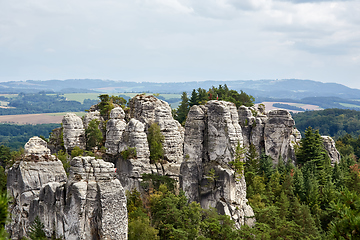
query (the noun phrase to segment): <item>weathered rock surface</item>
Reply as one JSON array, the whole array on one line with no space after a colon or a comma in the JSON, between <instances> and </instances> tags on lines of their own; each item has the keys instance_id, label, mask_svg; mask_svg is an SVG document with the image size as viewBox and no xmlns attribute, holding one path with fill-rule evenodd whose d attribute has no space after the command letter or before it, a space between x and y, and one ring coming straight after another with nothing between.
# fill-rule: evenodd
<instances>
[{"instance_id":1,"label":"weathered rock surface","mask_svg":"<svg viewBox=\"0 0 360 240\"><path fill-rule=\"evenodd\" d=\"M71 162L70 175L68 180L61 162L57 160L37 160L26 158L26 161L17 162L8 172L8 191L13 200L10 204L10 208L12 219L11 223L7 226L12 239L19 239L25 235L31 222L38 216L43 223L48 237L55 230L58 236L62 235L67 239L127 239L127 216L125 192L116 176L114 164L92 157L76 157Z\"/></svg>"},{"instance_id":2,"label":"weathered rock surface","mask_svg":"<svg viewBox=\"0 0 360 240\"><path fill-rule=\"evenodd\" d=\"M153 96L138 95L133 98L129 101L130 109L130 114L131 118L134 118L145 124L145 130L147 130L152 123L156 123L160 126L161 132L165 139L163 144L164 154L165 159L171 162L181 163L183 159L183 155L184 129L178 121L174 120L171 113L171 109L168 103L164 101L160 100Z\"/></svg>"},{"instance_id":3,"label":"weathered rock surface","mask_svg":"<svg viewBox=\"0 0 360 240\"><path fill-rule=\"evenodd\" d=\"M127 217L126 200L124 190L121 185L119 180L115 178L115 169L113 164L93 157L77 157L72 160L71 165L69 179L67 186L66 200L67 205L64 211L66 218L66 224L65 239L127 239Z\"/></svg>"},{"instance_id":4,"label":"weathered rock surface","mask_svg":"<svg viewBox=\"0 0 360 240\"><path fill-rule=\"evenodd\" d=\"M81 149L85 149L86 144L85 137L85 131L83 123L80 117L77 116L73 113L68 113L63 117L62 121L63 127L63 137L64 145L65 149L69 152L76 146L80 147Z\"/></svg>"},{"instance_id":5,"label":"weathered rock surface","mask_svg":"<svg viewBox=\"0 0 360 240\"><path fill-rule=\"evenodd\" d=\"M294 127L295 123L288 111L284 110L273 110L266 113L261 109L253 107L249 107L241 106L238 111L239 117L239 121L243 131L244 141L244 145L248 147L251 143L255 146L259 155L262 153L269 155L273 160L275 165L281 157L285 162L290 161L295 162L295 155L294 146L300 143L301 136L298 131Z\"/></svg>"},{"instance_id":6,"label":"weathered rock surface","mask_svg":"<svg viewBox=\"0 0 360 240\"><path fill-rule=\"evenodd\" d=\"M216 207L220 213L229 215L236 223L237 228L244 224L252 225L254 220L253 218L254 214L250 206L247 205L246 192L246 184L244 178L237 180L235 176L235 172L229 163L234 160L235 153L237 145L243 146L243 138L236 107L232 103L221 101L210 101L204 106L193 106L190 111L185 126L185 139L184 150L185 160L181 166L181 186L191 201L200 201L202 208ZM214 176L210 173L215 172Z\"/></svg>"},{"instance_id":7,"label":"weathered rock surface","mask_svg":"<svg viewBox=\"0 0 360 240\"><path fill-rule=\"evenodd\" d=\"M110 114L110 118L107 122L106 127L107 132L106 133L106 140L105 145L106 149L106 153L113 155L115 155L119 153L119 145L121 141L122 143L122 137L124 130L125 132L126 123L124 119L125 115L124 110L120 107L112 109L112 110Z\"/></svg>"},{"instance_id":8,"label":"weathered rock surface","mask_svg":"<svg viewBox=\"0 0 360 240\"><path fill-rule=\"evenodd\" d=\"M26 232L29 226L29 220L34 220L35 216L31 214L33 212L31 207L33 202L38 200L41 191L48 186L54 186L50 184L56 184L60 185L65 184L67 177L61 161L54 158L45 158L44 155L40 157L34 158L25 157L26 161L22 161L14 164L9 170L8 174L7 187L11 200L9 209L11 214L11 221L7 228L13 239L19 239L26 234ZM38 153L42 152L49 153L50 149L46 149L46 142L41 139L35 138L31 138L29 142L25 145L28 153Z\"/></svg>"},{"instance_id":9,"label":"weathered rock surface","mask_svg":"<svg viewBox=\"0 0 360 240\"><path fill-rule=\"evenodd\" d=\"M24 149L24 153L26 156L30 155L34 155L39 157L45 155L49 155L51 154L50 149L47 148L47 142L42 139L39 137L35 136L35 137L30 138L28 142L25 144Z\"/></svg>"},{"instance_id":10,"label":"weathered rock surface","mask_svg":"<svg viewBox=\"0 0 360 240\"><path fill-rule=\"evenodd\" d=\"M329 136L320 136L322 137L323 145L329 156L331 161L331 165L335 166L335 163L340 163L341 157L341 156L337 149L336 150L335 141Z\"/></svg>"}]
</instances>

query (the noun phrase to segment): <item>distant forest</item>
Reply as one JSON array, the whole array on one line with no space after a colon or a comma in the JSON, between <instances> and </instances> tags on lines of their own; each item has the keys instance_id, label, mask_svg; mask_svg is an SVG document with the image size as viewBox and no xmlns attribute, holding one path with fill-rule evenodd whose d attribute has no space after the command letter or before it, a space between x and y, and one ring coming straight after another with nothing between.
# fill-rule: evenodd
<instances>
[{"instance_id":1,"label":"distant forest","mask_svg":"<svg viewBox=\"0 0 360 240\"><path fill-rule=\"evenodd\" d=\"M52 130L61 126L60 124L53 123L51 124L24 125L6 124L0 124L0 145L4 145L8 147L12 150L17 150L24 147L25 143L33 136L42 136L48 139Z\"/></svg>"},{"instance_id":2,"label":"distant forest","mask_svg":"<svg viewBox=\"0 0 360 240\"><path fill-rule=\"evenodd\" d=\"M347 134L349 134L354 137L360 136L360 111L351 110L343 109L324 109L326 110L314 111L310 111L293 114L293 118L294 118L297 129L303 134L309 126L314 129L318 129L321 135L326 135L337 138L341 137Z\"/></svg>"},{"instance_id":3,"label":"distant forest","mask_svg":"<svg viewBox=\"0 0 360 240\"><path fill-rule=\"evenodd\" d=\"M99 101L95 100L85 99L83 103L76 101L69 101L64 97L57 94L52 95L48 95L43 91L38 93L21 93L16 97L12 98L8 98L1 96L0 100L3 101L9 102L7 106L8 108L0 108L0 115L5 115L28 114L44 113L67 112L74 112L83 111L90 108L90 106L95 104Z\"/></svg>"}]
</instances>

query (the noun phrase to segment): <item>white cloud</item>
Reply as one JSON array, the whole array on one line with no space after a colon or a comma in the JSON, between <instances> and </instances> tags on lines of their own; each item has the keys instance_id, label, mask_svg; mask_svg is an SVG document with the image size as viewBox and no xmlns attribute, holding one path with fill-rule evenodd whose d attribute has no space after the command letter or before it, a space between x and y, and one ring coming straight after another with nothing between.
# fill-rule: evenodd
<instances>
[{"instance_id":1,"label":"white cloud","mask_svg":"<svg viewBox=\"0 0 360 240\"><path fill-rule=\"evenodd\" d=\"M137 0L133 1L117 0L76 0L51 1L43 0L13 0L0 2L0 63L1 69L0 80L71 78L93 78L155 80L247 79L297 77L325 81L343 81L342 74L355 81L359 75L360 33L360 1L296 1L268 0Z\"/></svg>"}]
</instances>

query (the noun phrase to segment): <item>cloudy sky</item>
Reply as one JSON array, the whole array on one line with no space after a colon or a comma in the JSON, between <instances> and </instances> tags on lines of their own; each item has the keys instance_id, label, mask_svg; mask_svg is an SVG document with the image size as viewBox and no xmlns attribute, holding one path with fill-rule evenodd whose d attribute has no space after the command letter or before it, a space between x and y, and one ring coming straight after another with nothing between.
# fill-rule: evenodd
<instances>
[{"instance_id":1,"label":"cloudy sky","mask_svg":"<svg viewBox=\"0 0 360 240\"><path fill-rule=\"evenodd\" d=\"M360 88L360 0L327 0L149 0L0 0L0 81L35 79L34 80L81 78L94 78L118 80L145 81L237 80L277 79L292 78L341 83L354 88Z\"/></svg>"}]
</instances>

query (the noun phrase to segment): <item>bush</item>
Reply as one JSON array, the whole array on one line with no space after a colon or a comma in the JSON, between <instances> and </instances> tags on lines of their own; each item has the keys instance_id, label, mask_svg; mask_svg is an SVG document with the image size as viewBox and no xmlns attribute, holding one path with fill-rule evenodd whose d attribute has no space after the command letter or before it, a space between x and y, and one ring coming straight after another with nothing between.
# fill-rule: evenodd
<instances>
[{"instance_id":1,"label":"bush","mask_svg":"<svg viewBox=\"0 0 360 240\"><path fill-rule=\"evenodd\" d=\"M85 151L79 148L81 147L75 146L71 152L71 157L73 158L78 156L82 156L84 152Z\"/></svg>"},{"instance_id":2,"label":"bush","mask_svg":"<svg viewBox=\"0 0 360 240\"><path fill-rule=\"evenodd\" d=\"M136 158L137 156L136 148L134 147L128 147L127 149L121 152L120 153L120 154L124 160Z\"/></svg>"}]
</instances>

